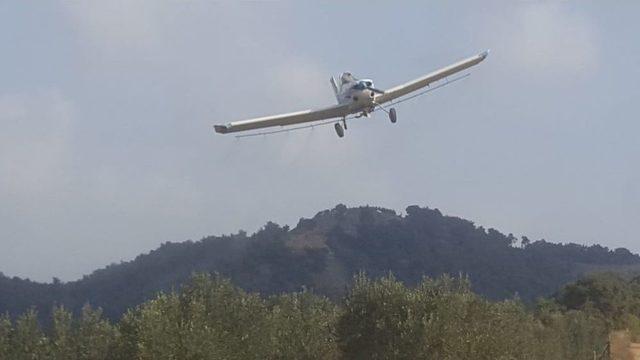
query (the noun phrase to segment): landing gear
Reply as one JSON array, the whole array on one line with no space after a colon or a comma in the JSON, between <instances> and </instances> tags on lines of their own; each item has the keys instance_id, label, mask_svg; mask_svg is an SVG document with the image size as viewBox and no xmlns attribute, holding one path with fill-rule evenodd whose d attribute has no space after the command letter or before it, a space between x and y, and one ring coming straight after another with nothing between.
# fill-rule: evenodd
<instances>
[{"instance_id":1,"label":"landing gear","mask_svg":"<svg viewBox=\"0 0 640 360\"><path fill-rule=\"evenodd\" d=\"M340 138L344 137L344 130L342 126L338 121L337 123L335 123L334 127L337 134Z\"/></svg>"},{"instance_id":2,"label":"landing gear","mask_svg":"<svg viewBox=\"0 0 640 360\"><path fill-rule=\"evenodd\" d=\"M390 108L389 110L385 109L382 105L379 104L374 102L374 106L376 106L386 113L387 113L392 124L397 122L397 116L395 108Z\"/></svg>"}]
</instances>

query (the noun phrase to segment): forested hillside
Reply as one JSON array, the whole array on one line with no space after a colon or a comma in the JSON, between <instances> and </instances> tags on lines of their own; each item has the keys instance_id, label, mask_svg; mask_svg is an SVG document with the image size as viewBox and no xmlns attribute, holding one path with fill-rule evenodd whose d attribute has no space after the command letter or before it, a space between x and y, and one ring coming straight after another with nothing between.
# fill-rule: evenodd
<instances>
[{"instance_id":1,"label":"forested hillside","mask_svg":"<svg viewBox=\"0 0 640 360\"><path fill-rule=\"evenodd\" d=\"M493 300L507 299L517 295L526 302L532 302L535 298L552 294L563 285L578 278L580 274L595 270L614 270L629 271L640 268L640 258L625 249L610 250L598 245L588 247L575 244L554 244L543 240L535 241L503 234L496 230L479 227L464 219L442 215L438 210L412 206L406 209L406 215L401 216L390 210L371 207L350 208L340 205L333 209L321 212L311 219L301 219L295 228L269 223L256 233L250 236L243 232L226 236L211 236L195 242L168 243L131 261L111 265L73 282L44 284L0 275L0 312L16 316L35 306L42 319L49 319L54 305L63 305L77 313L86 303L102 308L108 318L116 320L128 309L154 297L157 292L177 288L195 272L218 272L246 291L268 295L309 289L335 300L341 299L355 272L365 271L368 276L376 278L392 273L397 279L410 286L418 284L425 275L433 277L445 274L469 276L475 292Z\"/></svg>"}]
</instances>

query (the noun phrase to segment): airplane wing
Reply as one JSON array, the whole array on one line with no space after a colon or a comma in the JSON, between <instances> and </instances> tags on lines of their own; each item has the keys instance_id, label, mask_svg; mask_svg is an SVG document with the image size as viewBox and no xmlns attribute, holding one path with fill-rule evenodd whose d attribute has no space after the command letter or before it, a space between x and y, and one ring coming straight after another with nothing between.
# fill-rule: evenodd
<instances>
[{"instance_id":1,"label":"airplane wing","mask_svg":"<svg viewBox=\"0 0 640 360\"><path fill-rule=\"evenodd\" d=\"M283 126L309 122L346 116L350 115L350 104L343 104L315 110L308 110L278 115L264 117L232 122L225 125L214 125L215 131L222 134L241 131L258 129L275 126Z\"/></svg>"},{"instance_id":2,"label":"airplane wing","mask_svg":"<svg viewBox=\"0 0 640 360\"><path fill-rule=\"evenodd\" d=\"M438 70L427 75L409 82L384 91L384 93L376 97L375 101L380 104L391 101L395 99L427 86L435 82L451 75L457 73L477 64L484 60L488 55L488 51L484 52L468 58Z\"/></svg>"}]
</instances>

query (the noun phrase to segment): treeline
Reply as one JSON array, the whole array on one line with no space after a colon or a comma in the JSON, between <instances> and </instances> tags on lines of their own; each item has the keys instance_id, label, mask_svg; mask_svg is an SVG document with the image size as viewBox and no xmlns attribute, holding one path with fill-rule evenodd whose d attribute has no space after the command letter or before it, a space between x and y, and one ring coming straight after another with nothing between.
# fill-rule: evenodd
<instances>
[{"instance_id":1,"label":"treeline","mask_svg":"<svg viewBox=\"0 0 640 360\"><path fill-rule=\"evenodd\" d=\"M434 278L444 274L467 274L472 281L473 291L492 300L510 299L516 294L526 303L531 304L539 297L547 297L563 285L577 279L581 274L595 270L640 270L640 257L624 249L611 250L598 245L556 244L542 240L534 241L478 226L467 220L442 214L436 209L409 206L402 217L391 210L372 207L349 208L339 204L334 209L322 211L311 219L302 219L294 229L268 222L260 231L250 235L242 231L232 235L206 237L199 241L168 243L131 261L112 265L72 282L39 283L0 274L0 314L7 312L14 317L35 306L42 322L50 322L53 305L62 305L77 315L86 302L103 309L103 315L113 321L118 320L126 311L152 298L160 291L169 292L176 289L194 273L220 273L247 292L257 292L266 295L300 291L304 287L335 301L341 300L354 275L363 270L372 278L379 278L391 272L404 283L416 287L425 275Z\"/></svg>"},{"instance_id":2,"label":"treeline","mask_svg":"<svg viewBox=\"0 0 640 360\"><path fill-rule=\"evenodd\" d=\"M220 276L196 275L178 292L163 293L127 312L116 324L103 319L100 311L86 305L78 316L61 307L54 309L50 326L40 327L35 311L29 311L12 321L7 315L0 319L0 359L8 359L377 359L587 359L606 354L607 335L613 328L638 328L638 281L629 281L614 275L591 276L566 287L553 298L540 302L530 309L517 299L492 302L472 292L468 278L444 276L434 279L425 278L415 287L408 287L390 275L374 280L362 275L356 276L350 289L339 304L307 291L265 297L246 292Z\"/></svg>"}]
</instances>

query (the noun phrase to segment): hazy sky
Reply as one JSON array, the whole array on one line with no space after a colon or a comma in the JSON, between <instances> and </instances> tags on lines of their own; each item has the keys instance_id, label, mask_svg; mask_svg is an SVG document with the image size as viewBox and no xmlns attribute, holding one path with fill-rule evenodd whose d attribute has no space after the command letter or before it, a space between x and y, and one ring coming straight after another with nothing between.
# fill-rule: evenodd
<instances>
[{"instance_id":1,"label":"hazy sky","mask_svg":"<svg viewBox=\"0 0 640 360\"><path fill-rule=\"evenodd\" d=\"M335 204L384 206L401 212L408 205L430 206L506 233L559 242L596 243L640 251L637 223L640 218L640 85L639 1L595 2L412 2L252 3L169 2L149 1L49 2L9 1L0 3L0 272L48 282L54 276L70 281L112 262L130 259L167 241L197 240L206 235L256 230L268 220L291 225ZM489 59L473 69L471 77L398 107L398 123L393 125L381 115L351 123L344 139L338 139L332 127L240 140L212 133L212 124L326 105L335 101L327 78L347 70L360 77L372 77L379 88L388 88L483 50L492 49Z\"/></svg>"}]
</instances>

